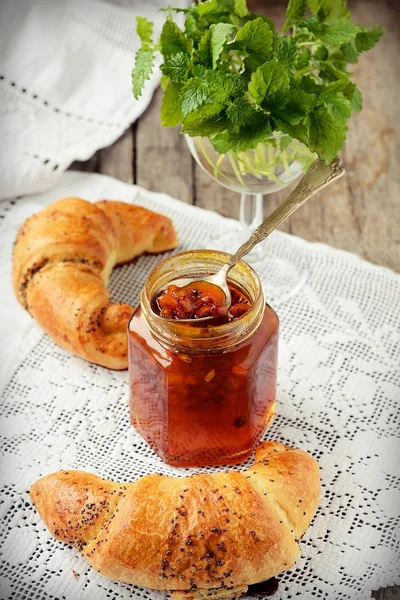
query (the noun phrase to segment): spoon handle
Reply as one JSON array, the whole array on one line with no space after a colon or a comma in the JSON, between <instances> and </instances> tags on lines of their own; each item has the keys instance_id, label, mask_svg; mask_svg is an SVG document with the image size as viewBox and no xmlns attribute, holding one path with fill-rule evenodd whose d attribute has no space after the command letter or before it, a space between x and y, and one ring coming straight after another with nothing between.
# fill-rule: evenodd
<instances>
[{"instance_id":1,"label":"spoon handle","mask_svg":"<svg viewBox=\"0 0 400 600\"><path fill-rule=\"evenodd\" d=\"M254 230L248 241L244 243L230 259L226 265L225 269L226 273L244 256L253 249L254 246L265 239L279 224L293 213L313 195L320 190L336 179L340 178L345 172L339 157L337 157L327 164L320 159L316 160L293 191L271 215L265 219L261 225Z\"/></svg>"}]
</instances>

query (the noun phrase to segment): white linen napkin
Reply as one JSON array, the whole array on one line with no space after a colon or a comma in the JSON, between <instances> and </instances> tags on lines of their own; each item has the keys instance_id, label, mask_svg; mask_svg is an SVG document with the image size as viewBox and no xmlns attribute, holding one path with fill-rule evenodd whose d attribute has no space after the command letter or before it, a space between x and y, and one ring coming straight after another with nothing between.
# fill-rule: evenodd
<instances>
[{"instance_id":1,"label":"white linen napkin","mask_svg":"<svg viewBox=\"0 0 400 600\"><path fill-rule=\"evenodd\" d=\"M138 102L132 97L130 75L139 41L136 31L136 14L146 16L154 21L158 32L166 15L156 11L168 5L168 0L132 0L122 6L99 0L1 0L0 8L0 199L38 192L50 188L74 160L86 160L97 150L113 143L133 121L139 117L148 105L159 78L157 70L147 83L142 97ZM175 0L174 5L183 6L186 0Z\"/></svg>"}]
</instances>

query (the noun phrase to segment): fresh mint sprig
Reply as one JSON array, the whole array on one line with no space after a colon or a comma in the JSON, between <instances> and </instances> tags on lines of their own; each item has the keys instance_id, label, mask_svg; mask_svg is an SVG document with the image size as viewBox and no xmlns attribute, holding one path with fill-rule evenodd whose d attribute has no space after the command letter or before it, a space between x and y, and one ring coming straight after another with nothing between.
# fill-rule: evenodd
<instances>
[{"instance_id":1,"label":"fresh mint sprig","mask_svg":"<svg viewBox=\"0 0 400 600\"><path fill-rule=\"evenodd\" d=\"M184 134L209 138L215 149L222 154L230 152L237 153L252 149L278 130L298 140L324 160L330 161L343 146L351 113L362 109L362 96L346 67L357 62L361 53L370 50L382 37L384 29L378 26L368 29L352 22L345 0L290 0L286 9L286 21L282 32L276 32L274 24L268 17L249 13L245 0L207 0L183 9L169 8L159 41L153 42L153 23L142 17L137 17L137 32L143 44L137 53L132 76L132 87L135 98L139 97L153 70L155 52L160 52L163 59L161 67L164 93L161 111L161 123L166 126L181 125ZM173 21L173 12L185 12L184 31Z\"/></svg>"}]
</instances>

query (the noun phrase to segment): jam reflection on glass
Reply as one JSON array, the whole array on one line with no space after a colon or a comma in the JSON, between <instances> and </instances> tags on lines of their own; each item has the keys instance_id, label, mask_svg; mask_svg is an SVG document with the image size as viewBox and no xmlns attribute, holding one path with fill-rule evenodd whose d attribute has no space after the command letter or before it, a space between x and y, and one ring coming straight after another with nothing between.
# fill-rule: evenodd
<instances>
[{"instance_id":1,"label":"jam reflection on glass","mask_svg":"<svg viewBox=\"0 0 400 600\"><path fill-rule=\"evenodd\" d=\"M220 317L219 324L238 318L248 311L251 305L249 300L245 294L238 288L229 282L228 287L231 294L231 304L228 310L225 304L225 293L220 287L211 283L203 281L197 281L182 287L174 285L170 285L156 296L152 304L152 308L156 314L166 318L183 319L195 319L207 317Z\"/></svg>"}]
</instances>

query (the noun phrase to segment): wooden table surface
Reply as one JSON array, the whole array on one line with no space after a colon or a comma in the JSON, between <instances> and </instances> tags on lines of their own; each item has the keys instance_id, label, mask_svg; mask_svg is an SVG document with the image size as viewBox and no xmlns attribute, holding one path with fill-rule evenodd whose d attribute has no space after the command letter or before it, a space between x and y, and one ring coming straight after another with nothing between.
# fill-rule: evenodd
<instances>
[{"instance_id":1,"label":"wooden table surface","mask_svg":"<svg viewBox=\"0 0 400 600\"><path fill-rule=\"evenodd\" d=\"M342 179L315 196L282 225L281 229L313 242L321 242L356 253L374 263L400 271L400 121L399 117L400 87L400 37L399 0L354 0L349 2L354 21L370 26L378 23L388 30L379 45L362 58L354 70L364 97L364 111L353 115L342 154L347 173ZM161 128L159 116L161 94L159 89L146 112L111 147L98 151L89 161L82 163L75 162L70 168L110 175L127 182L137 184L150 190L167 193L185 202L216 211L228 217L238 217L239 196L216 183L198 167L192 158L179 129ZM283 10L281 1L249 0L248 4L254 12L266 12L279 23L283 21ZM376 591L372 597L378 600L400 600L400 586ZM285 190L264 199L265 214L271 212L289 191Z\"/></svg>"}]
</instances>

